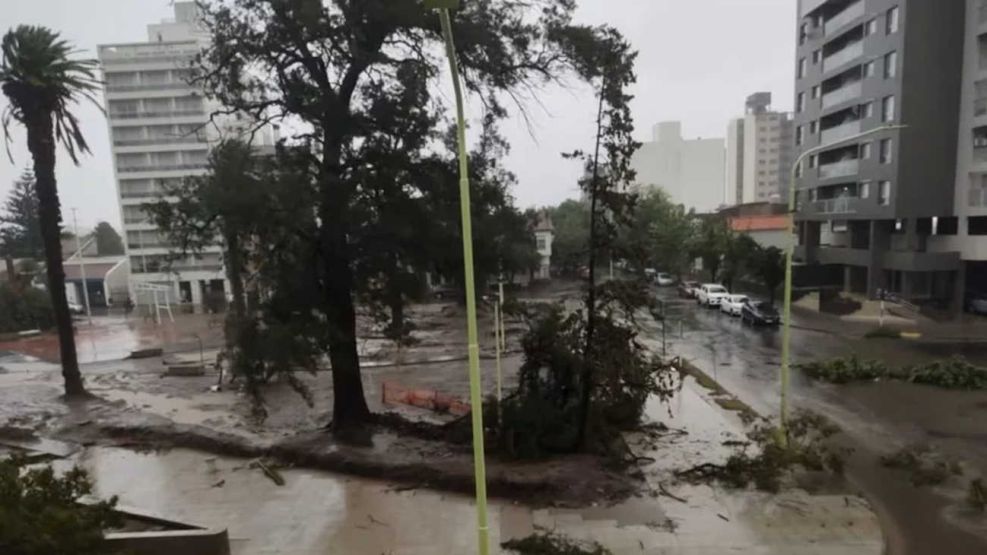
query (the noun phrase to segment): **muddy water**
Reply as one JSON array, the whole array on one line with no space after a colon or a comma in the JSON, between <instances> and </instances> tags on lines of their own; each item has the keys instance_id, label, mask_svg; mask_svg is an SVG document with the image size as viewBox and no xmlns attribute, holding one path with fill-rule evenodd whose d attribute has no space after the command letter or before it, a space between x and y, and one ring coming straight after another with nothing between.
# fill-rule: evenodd
<instances>
[{"instance_id":1,"label":"muddy water","mask_svg":"<svg viewBox=\"0 0 987 555\"><path fill-rule=\"evenodd\" d=\"M796 371L792 376L792 404L825 413L842 427L856 451L848 465L848 475L880 512L888 536L889 552L895 555L981 555L987 552L987 518L965 514L963 499L968 478L987 473L987 393L947 391L901 383L885 383L850 386L834 386L813 383ZM694 361L762 414L778 414L778 374L781 340L778 331L747 328L715 311L689 311L682 336L669 338L671 351ZM903 341L853 340L797 329L793 331L793 358L795 362L855 354L865 358L879 358L891 364L913 364L960 354L979 364L987 364L987 348L970 345L924 345ZM877 463L879 457L910 444L928 445L952 459L965 461L966 476L945 487L932 489L912 487L907 475L884 468Z\"/></svg>"}]
</instances>

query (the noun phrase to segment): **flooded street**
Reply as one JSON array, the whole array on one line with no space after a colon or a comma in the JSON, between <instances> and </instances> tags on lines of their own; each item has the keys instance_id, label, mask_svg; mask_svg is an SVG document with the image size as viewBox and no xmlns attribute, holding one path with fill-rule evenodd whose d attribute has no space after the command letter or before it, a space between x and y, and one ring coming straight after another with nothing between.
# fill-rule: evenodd
<instances>
[{"instance_id":1,"label":"flooded street","mask_svg":"<svg viewBox=\"0 0 987 555\"><path fill-rule=\"evenodd\" d=\"M792 370L792 404L827 415L843 428L854 453L848 462L848 477L872 502L884 519L891 554L980 555L987 552L987 519L969 514L963 506L968 478L987 474L987 392L952 391L895 382L838 386L811 382L797 370ZM680 335L678 325L670 326L666 339L670 353L687 357L756 410L766 415L777 415L781 330L748 327L716 310L701 309L690 304L684 308ZM987 366L987 348L980 346L925 345L904 340L855 340L803 329L792 329L793 362L851 356L880 359L892 365L915 364L961 354L976 363ZM878 463L878 458L909 445L926 445L951 460L962 461L966 476L950 487L918 488L911 484L906 472L889 470ZM651 338L660 337L660 332L652 329Z\"/></svg>"}]
</instances>

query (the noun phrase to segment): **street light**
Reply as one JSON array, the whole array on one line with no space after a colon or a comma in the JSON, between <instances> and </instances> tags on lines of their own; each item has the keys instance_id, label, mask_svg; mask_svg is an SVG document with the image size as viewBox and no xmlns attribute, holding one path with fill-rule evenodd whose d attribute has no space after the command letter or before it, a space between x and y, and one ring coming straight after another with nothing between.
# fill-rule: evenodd
<instances>
[{"instance_id":1,"label":"street light","mask_svg":"<svg viewBox=\"0 0 987 555\"><path fill-rule=\"evenodd\" d=\"M907 125L886 125L809 149L802 153L794 162L791 170L788 208L789 216L788 220L786 257L785 263L784 302L782 348L782 363L780 372L781 392L779 416L780 422L780 437L784 442L787 437L788 405L788 396L790 380L790 330L792 286L792 261L795 247L794 232L795 225L796 171L804 160L811 155L838 145L883 132L904 129Z\"/></svg>"},{"instance_id":2,"label":"street light","mask_svg":"<svg viewBox=\"0 0 987 555\"><path fill-rule=\"evenodd\" d=\"M468 163L465 131L466 127L463 97L449 11L459 7L459 0L425 0L425 7L438 9L454 89L457 113L457 135L460 183L460 200L464 262L464 281L467 311L468 345L470 392L476 499L478 546L478 555L489 555L489 534L487 514L487 499L485 473L483 413L479 364L479 354L476 307L469 183L468 174Z\"/></svg>"},{"instance_id":3,"label":"street light","mask_svg":"<svg viewBox=\"0 0 987 555\"><path fill-rule=\"evenodd\" d=\"M76 214L77 209L72 207L74 232L76 241L77 252L76 253L79 258L80 272L83 294L88 322L92 325L91 307L89 298L83 248L80 240ZM87 242L87 247L90 242Z\"/></svg>"}]
</instances>

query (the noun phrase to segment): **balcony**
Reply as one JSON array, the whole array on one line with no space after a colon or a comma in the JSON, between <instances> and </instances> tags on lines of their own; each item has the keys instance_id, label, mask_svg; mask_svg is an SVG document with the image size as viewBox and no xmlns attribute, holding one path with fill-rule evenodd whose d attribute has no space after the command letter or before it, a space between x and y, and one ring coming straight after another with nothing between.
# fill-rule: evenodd
<instances>
[{"instance_id":1,"label":"balcony","mask_svg":"<svg viewBox=\"0 0 987 555\"><path fill-rule=\"evenodd\" d=\"M171 82L167 83L126 84L120 84L106 83L106 90L109 92L153 91L160 90L179 90L192 88L188 83L182 82Z\"/></svg>"},{"instance_id":2,"label":"balcony","mask_svg":"<svg viewBox=\"0 0 987 555\"><path fill-rule=\"evenodd\" d=\"M817 201L812 203L818 214L848 214L857 212L852 206L854 198L844 197Z\"/></svg>"},{"instance_id":3,"label":"balcony","mask_svg":"<svg viewBox=\"0 0 987 555\"><path fill-rule=\"evenodd\" d=\"M974 116L977 117L987 115L987 98L979 98L974 100Z\"/></svg>"},{"instance_id":4,"label":"balcony","mask_svg":"<svg viewBox=\"0 0 987 555\"><path fill-rule=\"evenodd\" d=\"M854 159L828 164L818 166L820 180L857 175L859 171L859 160Z\"/></svg>"},{"instance_id":5,"label":"balcony","mask_svg":"<svg viewBox=\"0 0 987 555\"><path fill-rule=\"evenodd\" d=\"M974 163L978 164L982 164L987 163L987 147L974 147L973 152L973 159Z\"/></svg>"},{"instance_id":6,"label":"balcony","mask_svg":"<svg viewBox=\"0 0 987 555\"><path fill-rule=\"evenodd\" d=\"M983 207L987 208L987 188L970 188L969 193L968 206L972 208L978 208Z\"/></svg>"},{"instance_id":7,"label":"balcony","mask_svg":"<svg viewBox=\"0 0 987 555\"><path fill-rule=\"evenodd\" d=\"M822 107L825 109L856 98L860 97L862 93L862 84L859 80L835 90L822 96Z\"/></svg>"},{"instance_id":8,"label":"balcony","mask_svg":"<svg viewBox=\"0 0 987 555\"><path fill-rule=\"evenodd\" d=\"M206 161L199 163L172 164L164 165L151 165L129 166L123 166L118 168L118 172L123 173L145 172L160 171L191 170L205 169L207 165Z\"/></svg>"},{"instance_id":9,"label":"balcony","mask_svg":"<svg viewBox=\"0 0 987 555\"><path fill-rule=\"evenodd\" d=\"M824 31L826 35L830 35L837 31L842 27L848 24L854 20L861 17L865 14L865 9L864 2L861 0L844 9L844 10L824 23Z\"/></svg>"},{"instance_id":10,"label":"balcony","mask_svg":"<svg viewBox=\"0 0 987 555\"><path fill-rule=\"evenodd\" d=\"M128 119L151 118L160 118L179 117L205 115L205 109L197 109L195 110L179 110L157 111L126 112L114 113L110 113L110 119Z\"/></svg>"},{"instance_id":11,"label":"balcony","mask_svg":"<svg viewBox=\"0 0 987 555\"><path fill-rule=\"evenodd\" d=\"M864 51L863 41L858 41L845 47L841 50L823 59L822 66L823 72L828 72L836 68L846 64L862 56Z\"/></svg>"},{"instance_id":12,"label":"balcony","mask_svg":"<svg viewBox=\"0 0 987 555\"><path fill-rule=\"evenodd\" d=\"M827 144L842 140L852 136L860 134L861 130L861 123L859 120L845 123L828 129L822 130L820 139L822 144Z\"/></svg>"},{"instance_id":13,"label":"balcony","mask_svg":"<svg viewBox=\"0 0 987 555\"><path fill-rule=\"evenodd\" d=\"M190 136L185 137L167 137L155 138L133 139L113 139L114 146L134 146L153 145L176 144L206 144L207 142L205 138Z\"/></svg>"},{"instance_id":14,"label":"balcony","mask_svg":"<svg viewBox=\"0 0 987 555\"><path fill-rule=\"evenodd\" d=\"M826 265L830 264L834 264L856 266L868 266L870 262L870 252L866 249L856 249L844 247L819 247L816 251L816 259L818 263Z\"/></svg>"}]
</instances>

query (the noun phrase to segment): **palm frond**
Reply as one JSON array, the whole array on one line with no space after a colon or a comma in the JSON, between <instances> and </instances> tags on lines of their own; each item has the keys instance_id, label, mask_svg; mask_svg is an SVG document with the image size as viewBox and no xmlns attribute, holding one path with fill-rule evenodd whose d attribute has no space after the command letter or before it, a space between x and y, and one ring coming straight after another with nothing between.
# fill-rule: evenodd
<instances>
[{"instance_id":1,"label":"palm frond","mask_svg":"<svg viewBox=\"0 0 987 555\"><path fill-rule=\"evenodd\" d=\"M55 32L43 27L31 26L19 26L5 34L0 42L0 86L10 102L0 118L9 157L9 122L14 121L24 124L27 117L42 114L49 115L53 122L56 140L65 147L74 163L78 164L78 154L91 152L77 120L70 107L84 99L103 110L94 93L99 90L101 82L97 76L97 60L72 58L77 52Z\"/></svg>"}]
</instances>

